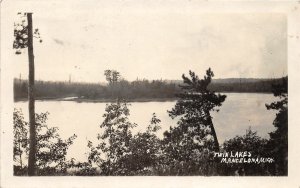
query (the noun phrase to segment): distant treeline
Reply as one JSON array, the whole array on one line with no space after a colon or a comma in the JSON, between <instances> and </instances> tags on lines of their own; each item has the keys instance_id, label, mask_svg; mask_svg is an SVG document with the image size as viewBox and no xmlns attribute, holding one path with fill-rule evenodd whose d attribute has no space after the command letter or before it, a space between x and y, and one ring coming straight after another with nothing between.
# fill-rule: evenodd
<instances>
[{"instance_id":1,"label":"distant treeline","mask_svg":"<svg viewBox=\"0 0 300 188\"><path fill-rule=\"evenodd\" d=\"M78 99L95 100L110 100L118 98L124 98L130 100L136 100L140 99L149 100L164 100L176 98L176 93L180 93L180 85L182 85L182 81L156 80L151 81L144 79L142 80L137 80L130 82L125 80L121 80L117 82L105 85L102 84L90 83L54 82L50 81L35 81L36 95L36 99L57 99L69 97L78 97ZM271 85L278 82L280 79L247 79L243 78L241 79L216 79L209 85L209 89L218 92L248 92L271 93ZM27 89L28 80L14 79L14 98L16 101L21 100L26 100L28 88Z\"/></svg>"}]
</instances>

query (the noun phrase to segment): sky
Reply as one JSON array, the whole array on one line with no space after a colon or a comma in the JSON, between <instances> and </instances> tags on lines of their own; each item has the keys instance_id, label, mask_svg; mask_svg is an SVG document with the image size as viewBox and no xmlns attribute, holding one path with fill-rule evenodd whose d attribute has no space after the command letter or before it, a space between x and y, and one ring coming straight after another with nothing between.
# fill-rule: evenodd
<instances>
[{"instance_id":1,"label":"sky","mask_svg":"<svg viewBox=\"0 0 300 188\"><path fill-rule=\"evenodd\" d=\"M215 78L268 78L281 77L287 75L287 22L285 14L273 13L201 13L202 12L168 9L148 9L142 6L137 9L123 5L109 7L97 2L91 3L58 4L57 0L51 3L39 5L37 9L33 11L33 22L34 28L39 28L43 43L34 42L34 49L36 72L36 80L68 81L70 74L72 81L85 82L105 82L104 70L111 69L119 71L124 79L133 80L137 78L179 80L182 74L192 70L202 77L206 69L211 67L215 74ZM14 77L28 78L28 63L26 50L22 55L15 55L12 48L12 56L14 63ZM19 19L16 13L15 20Z\"/></svg>"}]
</instances>

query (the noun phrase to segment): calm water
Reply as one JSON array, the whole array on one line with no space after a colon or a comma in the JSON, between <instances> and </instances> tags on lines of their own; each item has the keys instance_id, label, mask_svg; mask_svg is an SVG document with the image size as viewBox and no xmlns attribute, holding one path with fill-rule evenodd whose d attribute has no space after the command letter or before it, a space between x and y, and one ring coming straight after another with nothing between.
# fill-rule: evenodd
<instances>
[{"instance_id":1,"label":"calm water","mask_svg":"<svg viewBox=\"0 0 300 188\"><path fill-rule=\"evenodd\" d=\"M48 125L58 127L61 137L65 139L74 134L78 136L68 151L68 158L74 157L77 160L82 161L86 161L87 157L86 152L88 151L87 144L87 139L96 142L97 134L101 132L99 126L103 120L102 116L105 110L105 103L79 103L71 101L36 101L36 112L38 113L47 111L50 113L48 121ZM244 93L226 93L227 97L226 100L221 107L219 112L215 112L212 114L215 127L220 144L224 142L224 140L229 139L237 135L242 135L251 126L253 130L258 131L258 135L263 137L268 138L268 133L274 130L272 123L275 117L276 112L267 110L266 111L265 104L277 100L270 94ZM171 110L175 103L176 102L132 102L130 108L130 120L140 125L134 129L134 132L143 131L149 123L153 113L155 112L157 116L161 121L162 130L158 131L158 136L162 137L163 132L171 126L176 125L176 121L171 119L168 115L167 110ZM27 121L28 117L27 102L15 102L15 108L21 108Z\"/></svg>"}]
</instances>

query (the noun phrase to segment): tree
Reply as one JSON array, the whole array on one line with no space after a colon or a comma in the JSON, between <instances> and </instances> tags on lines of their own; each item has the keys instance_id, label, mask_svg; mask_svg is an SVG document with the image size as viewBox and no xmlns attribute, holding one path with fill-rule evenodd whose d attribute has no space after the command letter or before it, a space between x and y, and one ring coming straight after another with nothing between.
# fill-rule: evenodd
<instances>
[{"instance_id":1,"label":"tree","mask_svg":"<svg viewBox=\"0 0 300 188\"><path fill-rule=\"evenodd\" d=\"M106 106L105 112L106 112L103 116L104 120L100 126L100 128L103 128L104 130L103 134L98 134L98 140L102 141L95 147L93 147L92 142L88 142L88 146L91 150L89 157L89 162L95 163L102 171L101 173L104 175L126 175L129 169L124 165L126 165L126 161L131 152L129 147L132 137L132 128L136 126L136 124L132 123L128 120L129 111L127 103L119 102L113 103Z\"/></svg>"},{"instance_id":2,"label":"tree","mask_svg":"<svg viewBox=\"0 0 300 188\"><path fill-rule=\"evenodd\" d=\"M113 70L112 73L112 81L114 84L118 82L120 79L120 73L117 71Z\"/></svg>"},{"instance_id":3,"label":"tree","mask_svg":"<svg viewBox=\"0 0 300 188\"><path fill-rule=\"evenodd\" d=\"M95 148L90 140L88 143L88 147L90 148L89 159L90 166L99 166L102 175L153 175L162 155L161 146L161 140L156 136L156 132L160 129L160 121L154 113L145 132L140 132L135 135L132 134L132 129L138 125L132 123L128 120L129 112L128 104L125 102L118 102L107 105L105 110L106 112L103 116L104 120L100 126L103 130L103 133L98 135L99 144Z\"/></svg>"},{"instance_id":4,"label":"tree","mask_svg":"<svg viewBox=\"0 0 300 188\"><path fill-rule=\"evenodd\" d=\"M14 137L14 161L16 161L19 163L21 170L23 167L23 155L26 151L26 150L28 143L27 134L28 136L28 131L26 127L28 126L28 123L24 121L24 117L23 116L22 111L14 109L13 118L14 131L13 129Z\"/></svg>"},{"instance_id":5,"label":"tree","mask_svg":"<svg viewBox=\"0 0 300 188\"><path fill-rule=\"evenodd\" d=\"M273 93L275 97L279 97L279 101L272 102L271 104L266 104L266 108L269 110L277 110L278 112L274 121L273 122L274 127L275 125L276 130L268 134L270 135L269 148L271 153L275 158L275 165L276 163L275 172L276 175L287 175L288 171L288 77L283 77L279 83L273 84L272 89Z\"/></svg>"},{"instance_id":6,"label":"tree","mask_svg":"<svg viewBox=\"0 0 300 188\"><path fill-rule=\"evenodd\" d=\"M66 159L67 150L77 136L75 134L67 139L63 141L59 136L57 127L49 127L46 123L49 113L45 112L47 113L35 114L36 126L37 147L36 154L36 161L35 165L36 167L37 175L57 175L57 173L65 173L68 167L68 163ZM14 109L14 155L15 167L17 167L15 170L15 174L19 175L23 175L24 171L24 166L21 159L28 157L29 145L29 140L27 136L28 128L28 123L24 119L23 115L21 111Z\"/></svg>"},{"instance_id":7,"label":"tree","mask_svg":"<svg viewBox=\"0 0 300 188\"><path fill-rule=\"evenodd\" d=\"M27 22L23 19L21 24L14 24L14 35L15 39L13 43L13 48L16 49L16 54L21 54L21 49L27 48L28 50L29 67L28 98L29 108L28 106L29 112L29 123L30 127L29 131L30 141L29 153L28 164L28 175L30 176L35 175L35 166L34 166L36 159L36 142L35 119L35 102L34 75L34 65L33 42L33 38L32 17L32 13L23 13L24 17L27 16ZM38 29L35 29L35 34L38 39L40 36ZM20 15L22 13L17 13ZM39 41L42 42L42 40Z\"/></svg>"},{"instance_id":8,"label":"tree","mask_svg":"<svg viewBox=\"0 0 300 188\"><path fill-rule=\"evenodd\" d=\"M105 70L104 73L105 76L107 81L109 84L112 83L112 71L110 70Z\"/></svg>"},{"instance_id":9,"label":"tree","mask_svg":"<svg viewBox=\"0 0 300 188\"><path fill-rule=\"evenodd\" d=\"M114 70L106 70L105 69L104 74L108 83L113 85L119 81L121 76L120 77L120 73L118 71Z\"/></svg>"},{"instance_id":10,"label":"tree","mask_svg":"<svg viewBox=\"0 0 300 188\"><path fill-rule=\"evenodd\" d=\"M193 172L191 170L200 171L196 167L201 169L201 162L205 161L210 151L219 151L219 145L215 129L212 122L212 118L210 114L211 111L218 110L214 108L221 106L226 97L225 95L217 94L207 88L211 81L214 75L210 68L206 72L204 79L199 79L195 72L189 71L190 79L184 75L182 76L184 84L180 86L183 92L177 95L179 98L174 107L169 113L172 118L179 117L179 120L177 126L164 133L165 153L171 159L175 159L176 163L174 164L179 171L174 173L184 174ZM196 158L202 158L202 161L196 161ZM181 170L185 170L186 172L180 171Z\"/></svg>"},{"instance_id":11,"label":"tree","mask_svg":"<svg viewBox=\"0 0 300 188\"><path fill-rule=\"evenodd\" d=\"M157 118L156 114L154 112L147 128L145 132L140 132L133 137L130 143L130 147L131 155L129 155L128 165L129 171L131 174L142 175L156 175L155 172L159 166L160 162L162 158L161 144L161 140L157 137L156 133L161 128L160 124L161 120Z\"/></svg>"},{"instance_id":12,"label":"tree","mask_svg":"<svg viewBox=\"0 0 300 188\"><path fill-rule=\"evenodd\" d=\"M105 70L104 73L105 76L107 81L108 81L109 86L109 90L111 90L111 96L109 97L113 98L117 97L114 95L118 92L116 92L117 86L116 84L120 81L120 77L121 77L119 72L115 70Z\"/></svg>"},{"instance_id":13,"label":"tree","mask_svg":"<svg viewBox=\"0 0 300 188\"><path fill-rule=\"evenodd\" d=\"M65 173L68 167L66 159L67 150L77 136L75 134L65 140L61 139L60 135L58 133L58 127L49 127L46 123L49 113L47 112L45 113L36 114L35 118L36 118L37 143L36 161L36 165L38 168L38 175L46 175L60 173Z\"/></svg>"},{"instance_id":14,"label":"tree","mask_svg":"<svg viewBox=\"0 0 300 188\"><path fill-rule=\"evenodd\" d=\"M251 130L251 126L250 128L246 130L246 134L241 136L235 136L235 137L225 141L223 145L223 152L230 152L234 153L237 152L242 152L246 151L251 152L252 159L253 158L262 157L266 158L267 157L272 157L274 156L270 156L267 150L267 146L268 140L260 137L258 136L256 131ZM223 174L226 175L269 175L271 174L270 167L273 165L270 163L263 163L252 165L254 164L243 163L240 163L236 164L228 164L220 165L219 168L222 168Z\"/></svg>"}]
</instances>

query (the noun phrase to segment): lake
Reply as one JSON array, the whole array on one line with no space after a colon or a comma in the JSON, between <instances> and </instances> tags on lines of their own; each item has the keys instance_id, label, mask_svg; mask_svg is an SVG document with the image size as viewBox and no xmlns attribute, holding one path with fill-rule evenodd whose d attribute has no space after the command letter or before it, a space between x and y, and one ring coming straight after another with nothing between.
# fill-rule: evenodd
<instances>
[{"instance_id":1,"label":"lake","mask_svg":"<svg viewBox=\"0 0 300 188\"><path fill-rule=\"evenodd\" d=\"M49 111L50 115L48 117L48 125L58 127L60 136L65 139L74 134L78 136L75 140L73 145L69 149L67 157L69 159L72 157L79 161L87 161L87 141L89 140L96 143L97 134L101 132L99 126L102 122L105 109L106 103L92 103L84 102L80 103L72 101L36 101L36 113ZM237 135L244 135L246 131L251 125L252 130L258 131L258 135L268 139L268 133L274 130L272 123L276 115L276 111L271 111L266 109L265 104L268 104L277 99L272 94L250 93L224 93L228 96L218 112L212 112L213 121L220 144L224 143L224 140L232 138ZM175 106L175 101L171 102L132 102L130 108L130 121L137 123L139 126L134 129L134 133L145 130L154 112L161 121L162 129L158 132L158 136L162 137L164 131L169 129L170 126L176 126L176 120L172 120L168 115L167 110L171 110ZM28 102L16 102L14 107L21 109L25 116L25 120L28 121Z\"/></svg>"}]
</instances>

